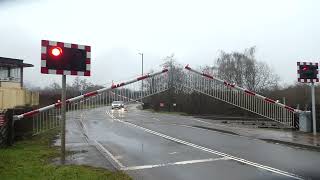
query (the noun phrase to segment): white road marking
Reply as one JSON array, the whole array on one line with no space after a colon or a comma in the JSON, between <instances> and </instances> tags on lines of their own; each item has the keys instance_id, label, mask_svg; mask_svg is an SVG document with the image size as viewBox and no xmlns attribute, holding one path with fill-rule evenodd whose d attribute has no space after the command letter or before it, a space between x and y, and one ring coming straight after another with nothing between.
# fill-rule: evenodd
<instances>
[{"instance_id":1,"label":"white road marking","mask_svg":"<svg viewBox=\"0 0 320 180\"><path fill-rule=\"evenodd\" d=\"M154 117L153 119L158 121L162 121L159 119Z\"/></svg>"},{"instance_id":2,"label":"white road marking","mask_svg":"<svg viewBox=\"0 0 320 180\"><path fill-rule=\"evenodd\" d=\"M102 155L109 161L109 160L108 156L109 157L114 161L110 163L114 164L116 167L116 168L120 169L126 167L119 161L117 160L123 158L120 156L116 156L116 157L103 146L98 141L94 140L94 144L93 144ZM83 131L84 131L83 133L85 136L87 142L91 141L90 140L87 134L88 134L88 130L85 124L85 123L81 122L83 121L81 119L80 122L82 125ZM114 118L113 116L112 118ZM111 114L110 115L111 117ZM105 155L106 154L108 155Z\"/></svg>"},{"instance_id":3,"label":"white road marking","mask_svg":"<svg viewBox=\"0 0 320 180\"><path fill-rule=\"evenodd\" d=\"M170 154L171 155L179 153L177 152L172 152L168 154Z\"/></svg>"},{"instance_id":4,"label":"white road marking","mask_svg":"<svg viewBox=\"0 0 320 180\"><path fill-rule=\"evenodd\" d=\"M148 117L147 116L142 114L136 113L135 114L135 115L144 117Z\"/></svg>"},{"instance_id":5,"label":"white road marking","mask_svg":"<svg viewBox=\"0 0 320 180\"><path fill-rule=\"evenodd\" d=\"M114 119L115 117L109 112L111 111L106 111L106 112L110 117Z\"/></svg>"},{"instance_id":6,"label":"white road marking","mask_svg":"<svg viewBox=\"0 0 320 180\"><path fill-rule=\"evenodd\" d=\"M149 169L159 167L171 166L176 165L180 165L193 164L198 163L209 162L221 160L227 160L230 158L224 157L220 158L212 158L206 159L194 160L184 161L169 163L160 164L152 165L133 166L129 167L122 168L121 170L127 171L136 170Z\"/></svg>"},{"instance_id":7,"label":"white road marking","mask_svg":"<svg viewBox=\"0 0 320 180\"><path fill-rule=\"evenodd\" d=\"M173 141L192 147L199 149L203 151L211 153L225 157L229 158L236 161L249 165L259 168L275 173L279 174L296 179L302 180L304 178L295 174L278 169L268 166L263 165L258 163L253 162L240 158L221 152L214 150L198 145L182 140L163 134L149 129L143 127L130 122L124 121L114 118L115 120L116 121L124 123L143 130L151 134L153 134L169 140Z\"/></svg>"},{"instance_id":8,"label":"white road marking","mask_svg":"<svg viewBox=\"0 0 320 180\"><path fill-rule=\"evenodd\" d=\"M117 166L121 169L125 167L116 157L111 154L113 153L111 153L103 146L98 141L94 140L95 144L102 150L115 162Z\"/></svg>"},{"instance_id":9,"label":"white road marking","mask_svg":"<svg viewBox=\"0 0 320 180\"><path fill-rule=\"evenodd\" d=\"M83 120L81 118L80 122L82 125L84 132L82 132L86 135L88 135L88 131L86 126L84 122L83 124Z\"/></svg>"},{"instance_id":10,"label":"white road marking","mask_svg":"<svg viewBox=\"0 0 320 180\"><path fill-rule=\"evenodd\" d=\"M212 124L212 123L201 120L195 119L190 119L192 120L200 122L207 124L213 125Z\"/></svg>"}]
</instances>

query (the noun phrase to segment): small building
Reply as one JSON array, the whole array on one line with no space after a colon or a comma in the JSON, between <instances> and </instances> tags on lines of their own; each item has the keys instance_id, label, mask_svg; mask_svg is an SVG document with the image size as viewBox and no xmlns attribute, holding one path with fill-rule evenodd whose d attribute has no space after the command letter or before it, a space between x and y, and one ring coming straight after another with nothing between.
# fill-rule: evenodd
<instances>
[{"instance_id":1,"label":"small building","mask_svg":"<svg viewBox=\"0 0 320 180\"><path fill-rule=\"evenodd\" d=\"M23 69L27 67L35 67L31 64L23 63L23 60L10 58L0 57L0 109L6 109L20 107L31 106L35 106L39 104L39 92L33 92L26 90L23 86Z\"/></svg>"}]
</instances>

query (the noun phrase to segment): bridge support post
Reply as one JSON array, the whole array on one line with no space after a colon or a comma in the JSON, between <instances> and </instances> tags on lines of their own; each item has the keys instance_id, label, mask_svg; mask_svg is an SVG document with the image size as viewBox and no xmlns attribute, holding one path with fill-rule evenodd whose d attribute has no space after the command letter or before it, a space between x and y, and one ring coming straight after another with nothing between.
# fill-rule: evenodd
<instances>
[{"instance_id":1,"label":"bridge support post","mask_svg":"<svg viewBox=\"0 0 320 180\"><path fill-rule=\"evenodd\" d=\"M317 132L316 127L316 117L315 102L315 87L314 83L311 83L311 88L312 104L312 111L313 127L313 135L316 135L317 134L316 130Z\"/></svg>"}]
</instances>

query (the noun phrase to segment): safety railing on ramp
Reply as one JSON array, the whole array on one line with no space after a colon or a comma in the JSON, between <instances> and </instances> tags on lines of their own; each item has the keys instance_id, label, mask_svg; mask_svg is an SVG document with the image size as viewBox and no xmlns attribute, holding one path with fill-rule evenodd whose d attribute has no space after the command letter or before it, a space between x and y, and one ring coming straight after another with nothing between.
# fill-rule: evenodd
<instances>
[{"instance_id":1,"label":"safety railing on ramp","mask_svg":"<svg viewBox=\"0 0 320 180\"><path fill-rule=\"evenodd\" d=\"M129 102L136 101L149 96L162 92L166 91L168 88L168 74L167 76L168 69L161 70L162 71L145 75L129 81L117 84L114 84L110 87L103 88L98 90L94 91L72 98L66 100L67 121L70 118L80 118L81 111L110 105L114 101L120 101ZM14 116L14 119L17 120L27 119L32 120L33 128L33 135L38 134L50 129L52 129L60 126L61 122L61 102L59 102L54 104L19 115Z\"/></svg>"},{"instance_id":2,"label":"safety railing on ramp","mask_svg":"<svg viewBox=\"0 0 320 180\"><path fill-rule=\"evenodd\" d=\"M207 74L191 69L188 65L184 68L189 71L183 79L182 87L184 87L198 92L233 105L254 113L271 120L279 122L287 127L294 128L298 128L298 123L295 119L295 113L299 112L299 110L293 108L283 104L276 101L235 85Z\"/></svg>"}]
</instances>

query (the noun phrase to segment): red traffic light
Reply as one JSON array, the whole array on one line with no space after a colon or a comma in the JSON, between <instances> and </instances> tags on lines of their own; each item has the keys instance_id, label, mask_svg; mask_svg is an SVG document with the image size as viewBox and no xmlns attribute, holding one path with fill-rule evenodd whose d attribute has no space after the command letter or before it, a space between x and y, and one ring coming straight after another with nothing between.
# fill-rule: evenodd
<instances>
[{"instance_id":1,"label":"red traffic light","mask_svg":"<svg viewBox=\"0 0 320 180\"><path fill-rule=\"evenodd\" d=\"M302 71L307 71L309 69L308 66L304 66L302 69Z\"/></svg>"},{"instance_id":2,"label":"red traffic light","mask_svg":"<svg viewBox=\"0 0 320 180\"><path fill-rule=\"evenodd\" d=\"M55 47L53 48L52 48L50 52L53 56L57 57L61 55L62 53L62 49L59 47Z\"/></svg>"}]
</instances>

